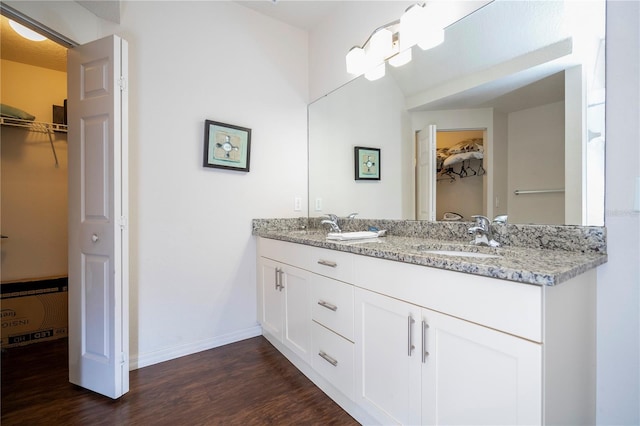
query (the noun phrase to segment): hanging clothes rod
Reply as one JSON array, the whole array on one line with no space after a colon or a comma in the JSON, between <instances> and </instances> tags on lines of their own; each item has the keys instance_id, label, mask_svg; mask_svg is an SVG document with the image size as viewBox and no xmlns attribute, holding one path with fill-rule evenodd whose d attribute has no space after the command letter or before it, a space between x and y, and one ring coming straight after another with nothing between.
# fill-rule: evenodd
<instances>
[{"instance_id":1,"label":"hanging clothes rod","mask_svg":"<svg viewBox=\"0 0 640 426\"><path fill-rule=\"evenodd\" d=\"M540 190L515 190L514 193L515 195L528 194L552 193L562 193L566 191L563 189L542 189Z\"/></svg>"}]
</instances>

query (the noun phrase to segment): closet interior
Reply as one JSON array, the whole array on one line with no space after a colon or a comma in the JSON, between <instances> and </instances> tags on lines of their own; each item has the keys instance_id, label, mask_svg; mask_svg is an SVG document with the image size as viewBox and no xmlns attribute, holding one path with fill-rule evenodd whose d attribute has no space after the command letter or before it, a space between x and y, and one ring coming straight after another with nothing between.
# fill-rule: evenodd
<instances>
[{"instance_id":1,"label":"closet interior","mask_svg":"<svg viewBox=\"0 0 640 426\"><path fill-rule=\"evenodd\" d=\"M66 102L67 94L66 49L50 40L31 41L18 34L5 16L1 16L0 36L1 86L0 96L1 188L0 218L1 222L1 264L2 344L3 348L59 338L67 336L67 219L68 215L67 198L67 145Z\"/></svg>"}]
</instances>

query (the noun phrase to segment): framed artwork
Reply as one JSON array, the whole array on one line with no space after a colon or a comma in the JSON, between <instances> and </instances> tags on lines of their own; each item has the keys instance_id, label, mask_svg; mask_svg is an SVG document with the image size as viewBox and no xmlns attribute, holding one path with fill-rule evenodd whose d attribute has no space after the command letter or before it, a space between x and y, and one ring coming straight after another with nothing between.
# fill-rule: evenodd
<instances>
[{"instance_id":1,"label":"framed artwork","mask_svg":"<svg viewBox=\"0 0 640 426\"><path fill-rule=\"evenodd\" d=\"M355 169L355 180L380 180L380 149L363 147L354 147Z\"/></svg>"},{"instance_id":2,"label":"framed artwork","mask_svg":"<svg viewBox=\"0 0 640 426\"><path fill-rule=\"evenodd\" d=\"M205 120L204 153L204 167L218 168L249 172L250 158L251 129L209 120Z\"/></svg>"}]
</instances>

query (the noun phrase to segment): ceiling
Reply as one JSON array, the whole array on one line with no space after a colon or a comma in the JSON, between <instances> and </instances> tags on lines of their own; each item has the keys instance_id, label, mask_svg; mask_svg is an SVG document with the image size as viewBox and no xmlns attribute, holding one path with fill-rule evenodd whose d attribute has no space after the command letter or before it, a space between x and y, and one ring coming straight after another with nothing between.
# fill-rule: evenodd
<instances>
[{"instance_id":1,"label":"ceiling","mask_svg":"<svg viewBox=\"0 0 640 426\"><path fill-rule=\"evenodd\" d=\"M50 40L46 40L38 42L28 40L17 34L9 25L9 21L5 16L1 16L0 29L0 55L2 59L13 61L39 67L66 72L67 50L66 48Z\"/></svg>"},{"instance_id":2,"label":"ceiling","mask_svg":"<svg viewBox=\"0 0 640 426\"><path fill-rule=\"evenodd\" d=\"M0 55L3 59L49 69L66 72L67 48L49 40L38 42L28 40L20 36L9 26L7 18L2 15L0 29ZM307 31L317 26L319 22L339 6L344 1L292 0L254 0L250 1L238 0L236 2L246 7L270 17ZM77 1L97 16L119 23L120 17L119 1L101 1Z\"/></svg>"},{"instance_id":3,"label":"ceiling","mask_svg":"<svg viewBox=\"0 0 640 426\"><path fill-rule=\"evenodd\" d=\"M259 13L304 30L309 31L313 29L326 17L347 1L307 0L236 0L236 2Z\"/></svg>"}]
</instances>

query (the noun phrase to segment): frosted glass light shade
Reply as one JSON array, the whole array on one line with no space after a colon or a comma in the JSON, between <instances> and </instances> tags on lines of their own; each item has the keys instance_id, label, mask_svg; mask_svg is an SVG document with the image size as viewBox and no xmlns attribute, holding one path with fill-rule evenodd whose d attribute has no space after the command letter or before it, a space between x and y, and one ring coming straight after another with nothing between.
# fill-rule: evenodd
<instances>
[{"instance_id":1,"label":"frosted glass light shade","mask_svg":"<svg viewBox=\"0 0 640 426\"><path fill-rule=\"evenodd\" d=\"M385 60L392 52L393 48L393 34L387 29L382 28L376 31L371 37L368 44L368 49L367 56L370 64L374 65Z\"/></svg>"},{"instance_id":2,"label":"frosted glass light shade","mask_svg":"<svg viewBox=\"0 0 640 426\"><path fill-rule=\"evenodd\" d=\"M46 37L18 23L12 20L9 20L9 23L12 29L21 36L27 39L34 41L43 41L47 39Z\"/></svg>"},{"instance_id":3,"label":"frosted glass light shade","mask_svg":"<svg viewBox=\"0 0 640 426\"><path fill-rule=\"evenodd\" d=\"M385 76L385 64L384 62L380 64L371 69L365 73L365 78L369 80L369 81L373 81L381 78Z\"/></svg>"},{"instance_id":4,"label":"frosted glass light shade","mask_svg":"<svg viewBox=\"0 0 640 426\"><path fill-rule=\"evenodd\" d=\"M426 10L421 6L416 4L408 8L405 13L401 16L399 29L400 37L400 50L405 50L415 45L423 38L423 34L426 28L427 14Z\"/></svg>"},{"instance_id":5,"label":"frosted glass light shade","mask_svg":"<svg viewBox=\"0 0 640 426\"><path fill-rule=\"evenodd\" d=\"M346 56L346 64L347 72L351 74L359 75L365 72L367 68L367 63L366 54L363 48L357 47L353 47Z\"/></svg>"},{"instance_id":6,"label":"frosted glass light shade","mask_svg":"<svg viewBox=\"0 0 640 426\"><path fill-rule=\"evenodd\" d=\"M430 49L439 45L443 43L445 38L445 34L444 29L430 29L429 31L425 32L423 37L418 43L419 47L424 50Z\"/></svg>"},{"instance_id":7,"label":"frosted glass light shade","mask_svg":"<svg viewBox=\"0 0 640 426\"><path fill-rule=\"evenodd\" d=\"M405 50L400 52L388 60L389 64L395 67L399 67L403 65L404 65L412 60L412 53L411 48Z\"/></svg>"}]
</instances>

